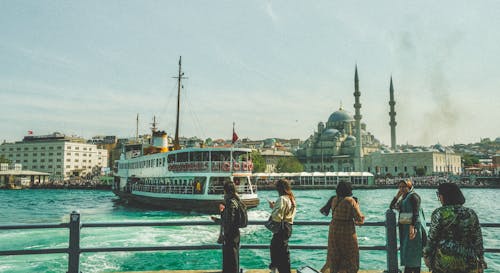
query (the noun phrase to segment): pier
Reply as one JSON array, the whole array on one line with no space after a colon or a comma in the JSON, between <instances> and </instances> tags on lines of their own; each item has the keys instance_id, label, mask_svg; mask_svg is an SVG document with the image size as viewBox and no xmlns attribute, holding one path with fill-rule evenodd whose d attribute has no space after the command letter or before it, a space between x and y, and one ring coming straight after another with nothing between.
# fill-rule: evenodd
<instances>
[{"instance_id":1,"label":"pier","mask_svg":"<svg viewBox=\"0 0 500 273\"><path fill-rule=\"evenodd\" d=\"M84 253L113 252L133 252L156 251L185 251L208 250L220 250L222 245L216 244L186 245L166 246L144 246L84 248L80 247L81 229L94 228L134 227L169 226L179 227L184 226L219 225L211 221L170 221L148 222L118 222L96 223L81 223L81 215L77 212L71 212L68 223L51 224L7 225L0 225L0 230L46 229L69 229L68 247L56 248L34 249L0 250L0 256L23 255L32 255L53 254L60 253L68 255L68 273L80 273L80 256ZM369 250L386 251L386 269L382 272L395 273L399 272L398 251L396 232L397 223L396 220L396 214L391 210L386 210L385 222L366 222L364 226L369 227L380 226L385 227L385 235L386 241L385 245L363 246L358 247L361 251ZM299 244L291 244L289 249L314 250L327 250L327 243L321 245ZM194 268L190 270L166 270L156 271L143 271L141 272L184 273L221 272L216 269L206 270L198 270ZM327 226L330 221L295 221L293 225L318 226ZM242 244L240 249L260 249L268 252L269 244ZM500 223L482 223L481 226L491 228L500 228ZM256 273L267 272L270 270L258 269L248 269L243 272ZM485 248L485 252L500 253L500 248ZM249 225L264 225L265 221L249 221ZM361 272L372 273L383 271L372 271L359 271Z\"/></svg>"}]
</instances>

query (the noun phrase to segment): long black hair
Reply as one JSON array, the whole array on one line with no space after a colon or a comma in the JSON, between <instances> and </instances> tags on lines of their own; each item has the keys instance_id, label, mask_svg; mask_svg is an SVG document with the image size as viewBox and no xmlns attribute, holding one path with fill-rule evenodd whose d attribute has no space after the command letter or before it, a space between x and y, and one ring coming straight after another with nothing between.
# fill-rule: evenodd
<instances>
[{"instance_id":1,"label":"long black hair","mask_svg":"<svg viewBox=\"0 0 500 273\"><path fill-rule=\"evenodd\" d=\"M235 198L239 200L239 198L236 192L236 188L234 182L230 181L226 181L223 187L225 194L226 197L230 197Z\"/></svg>"}]
</instances>

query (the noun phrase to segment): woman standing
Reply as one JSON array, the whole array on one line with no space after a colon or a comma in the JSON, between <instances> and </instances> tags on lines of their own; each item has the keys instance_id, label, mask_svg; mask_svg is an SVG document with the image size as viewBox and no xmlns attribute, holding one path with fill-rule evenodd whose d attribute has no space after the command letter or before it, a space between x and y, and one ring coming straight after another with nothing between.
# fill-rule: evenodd
<instances>
[{"instance_id":1,"label":"woman standing","mask_svg":"<svg viewBox=\"0 0 500 273\"><path fill-rule=\"evenodd\" d=\"M415 191L412 182L409 180L400 180L398 184L398 192L390 204L390 208L399 210L399 226L400 248L400 253L401 265L405 266L404 273L420 273L422 256L423 242L423 238L425 231L422 224L423 218L420 214L420 196Z\"/></svg>"},{"instance_id":2,"label":"woman standing","mask_svg":"<svg viewBox=\"0 0 500 273\"><path fill-rule=\"evenodd\" d=\"M330 206L332 210L332 220L329 226L328 247L327 259L325 264L321 270L324 273L334 273L339 272L354 273L359 270L359 250L355 225L362 225L364 222L364 217L360 210L358 200L352 196L352 189L350 183L343 182L339 182L336 191L337 196L332 198L330 202Z\"/></svg>"},{"instance_id":3,"label":"woman standing","mask_svg":"<svg viewBox=\"0 0 500 273\"><path fill-rule=\"evenodd\" d=\"M432 214L428 243L424 249L424 258L426 265L430 268L433 273L470 273L483 272L487 267L483 254L484 254L482 234L478 218L474 210L462 206L465 202L465 198L457 185L453 183L443 183L438 186L437 196L442 205L442 207L436 209Z\"/></svg>"},{"instance_id":4,"label":"woman standing","mask_svg":"<svg viewBox=\"0 0 500 273\"><path fill-rule=\"evenodd\" d=\"M273 273L277 270L281 273L290 273L291 270L290 265L290 256L288 244L289 239L292 233L292 226L296 211L296 201L293 193L292 193L289 181L285 179L281 179L276 183L276 187L279 197L276 202L269 201L269 205L272 209L271 217L273 221L282 223L282 228L276 233L274 233L271 241L270 248L271 263L269 267Z\"/></svg>"},{"instance_id":5,"label":"woman standing","mask_svg":"<svg viewBox=\"0 0 500 273\"><path fill-rule=\"evenodd\" d=\"M224 185L224 192L225 206L223 206L222 217L221 221L222 221L223 262L223 273L232 273L239 272L239 258L240 236L239 227L237 221L238 205L241 204L235 188L235 184L228 180Z\"/></svg>"}]
</instances>

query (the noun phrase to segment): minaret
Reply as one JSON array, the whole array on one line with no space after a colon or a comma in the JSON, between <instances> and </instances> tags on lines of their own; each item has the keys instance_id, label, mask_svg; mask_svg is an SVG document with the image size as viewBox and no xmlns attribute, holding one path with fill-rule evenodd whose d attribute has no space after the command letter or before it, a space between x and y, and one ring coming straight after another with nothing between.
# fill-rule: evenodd
<instances>
[{"instance_id":1,"label":"minaret","mask_svg":"<svg viewBox=\"0 0 500 273\"><path fill-rule=\"evenodd\" d=\"M396 126L397 124L395 120L396 113L394 107L395 105L393 84L392 80L392 76L391 75L390 82L390 102L389 100L390 110L389 114L390 116L390 122L389 124L391 128L391 148L394 152L396 149Z\"/></svg>"},{"instance_id":2,"label":"minaret","mask_svg":"<svg viewBox=\"0 0 500 273\"><path fill-rule=\"evenodd\" d=\"M354 107L355 109L355 113L354 117L356 129L356 138L355 161L355 171L363 171L363 166L362 161L363 156L361 136L361 121L362 115L360 114L361 104L359 98L361 94L359 90L359 82L357 68L356 64L355 71L355 93L354 91L355 101Z\"/></svg>"}]
</instances>

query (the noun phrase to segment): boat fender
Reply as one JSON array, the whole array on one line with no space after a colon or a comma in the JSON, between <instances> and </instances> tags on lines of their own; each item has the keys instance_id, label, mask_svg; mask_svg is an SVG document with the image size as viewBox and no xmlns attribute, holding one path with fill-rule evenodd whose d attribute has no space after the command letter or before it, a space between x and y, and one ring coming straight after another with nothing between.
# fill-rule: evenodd
<instances>
[{"instance_id":1,"label":"boat fender","mask_svg":"<svg viewBox=\"0 0 500 273\"><path fill-rule=\"evenodd\" d=\"M224 170L222 171L229 171L230 169L230 163L228 162L224 162L223 165L222 169Z\"/></svg>"}]
</instances>

